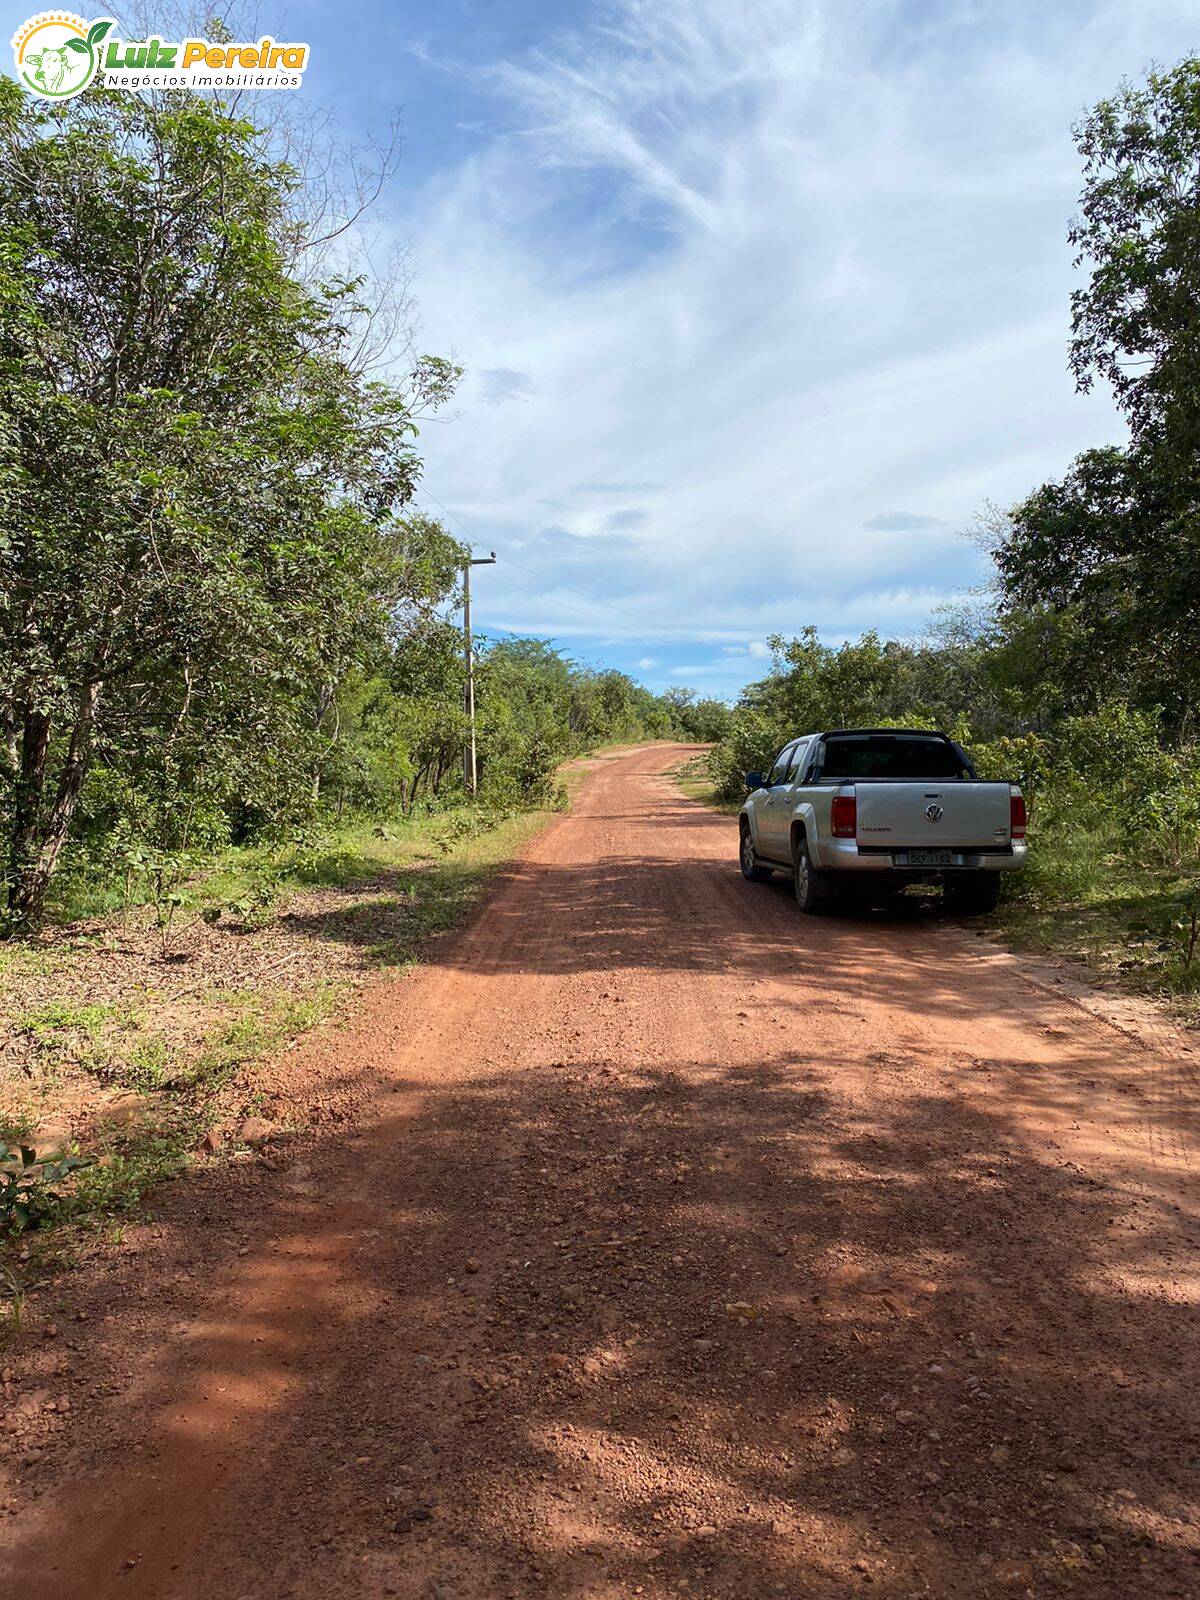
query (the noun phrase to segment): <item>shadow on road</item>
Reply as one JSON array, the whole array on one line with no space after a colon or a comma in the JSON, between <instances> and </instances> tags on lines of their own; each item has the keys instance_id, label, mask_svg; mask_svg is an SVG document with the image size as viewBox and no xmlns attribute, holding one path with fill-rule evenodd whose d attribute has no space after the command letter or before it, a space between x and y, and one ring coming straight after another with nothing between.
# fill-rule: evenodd
<instances>
[{"instance_id":1,"label":"shadow on road","mask_svg":"<svg viewBox=\"0 0 1200 1600\"><path fill-rule=\"evenodd\" d=\"M162 1410L146 1395L148 1437L178 1481L208 1488L222 1479L221 1429L255 1460L226 1486L229 1519L254 1526L253 1547L183 1550L178 1595L273 1574L262 1596L335 1592L413 1596L664 1594L958 1596L1004 1593L1179 1596L1195 1594L1196 1308L1137 1287L1138 1269L1177 1243L1178 1216L1151 1211L1116 1251L1125 1281L1113 1282L1113 1228L1123 1225L1125 1199L1032 1154L1015 1119L937 1095L882 1102L878 1113L847 1116L828 1084L838 1064L783 1050L751 1065L701 1061L614 1078L606 1061L489 1077L450 1093L425 1095L418 1115L381 1130L351 1181L345 1151L307 1160L267 1205L277 1255L254 1269L262 1308L233 1263L228 1294L252 1312L203 1342L195 1396L232 1395L200 1433L187 1403Z\"/></svg>"}]
</instances>

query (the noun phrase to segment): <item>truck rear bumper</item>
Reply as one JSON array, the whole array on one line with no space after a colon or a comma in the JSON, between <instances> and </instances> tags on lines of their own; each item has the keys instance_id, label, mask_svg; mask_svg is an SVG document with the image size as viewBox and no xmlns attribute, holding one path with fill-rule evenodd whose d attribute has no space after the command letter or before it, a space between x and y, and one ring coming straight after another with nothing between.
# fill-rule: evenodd
<instances>
[{"instance_id":1,"label":"truck rear bumper","mask_svg":"<svg viewBox=\"0 0 1200 1600\"><path fill-rule=\"evenodd\" d=\"M1000 872L1018 870L1026 864L1028 851L1026 842L1018 839L1002 851L951 847L949 862L934 864L908 861L905 849L873 846L861 849L855 840L823 841L817 864L821 870L867 873L902 873L908 876L935 875L942 872L977 871Z\"/></svg>"}]
</instances>

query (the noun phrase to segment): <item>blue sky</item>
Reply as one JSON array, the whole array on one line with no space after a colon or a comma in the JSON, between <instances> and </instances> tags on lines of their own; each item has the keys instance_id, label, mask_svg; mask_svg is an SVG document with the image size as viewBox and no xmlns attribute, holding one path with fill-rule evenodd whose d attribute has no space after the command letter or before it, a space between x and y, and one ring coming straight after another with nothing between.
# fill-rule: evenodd
<instances>
[{"instance_id":1,"label":"blue sky","mask_svg":"<svg viewBox=\"0 0 1200 1600\"><path fill-rule=\"evenodd\" d=\"M981 557L962 535L988 501L1005 504L1064 467L1081 448L1121 436L1107 396L1078 397L1065 366L1072 269L1065 231L1080 185L1071 121L1120 80L1196 49L1200 33L1193 1L897 0L614 0L614 4L517 0L272 5L263 0L260 26L314 45L304 97L331 106L345 135L368 136L402 113L406 157L379 213L382 231L410 244L422 348L453 356L468 370L457 403L424 431L425 505L500 559L474 586L482 626L552 637L581 658L620 665L654 687L683 683L726 697L764 670L766 636L812 624L833 642L872 626L887 634L917 634L937 607L982 577Z\"/></svg>"}]
</instances>

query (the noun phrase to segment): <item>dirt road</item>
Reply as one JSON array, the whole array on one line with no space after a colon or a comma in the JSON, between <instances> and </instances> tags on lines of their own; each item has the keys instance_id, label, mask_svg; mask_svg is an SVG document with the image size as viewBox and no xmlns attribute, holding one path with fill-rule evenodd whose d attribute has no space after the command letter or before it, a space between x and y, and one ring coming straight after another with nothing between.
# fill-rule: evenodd
<instances>
[{"instance_id":1,"label":"dirt road","mask_svg":"<svg viewBox=\"0 0 1200 1600\"><path fill-rule=\"evenodd\" d=\"M349 1029L316 1037L278 1068L279 1086L316 1082L333 1130L280 1152L277 1170L235 1165L170 1189L134 1248L77 1275L68 1292L88 1320L30 1329L41 1394L71 1400L51 1448L9 1458L0 1546L22 1600L574 1597L1153 1596L1200 1594L1200 1362L1197 1355L1196 1063L1169 1029L1148 1048L968 934L926 919L800 919L786 886L742 883L731 822L681 797L666 771L683 753L657 747L593 765L572 813L548 827L465 932L418 974L373 988Z\"/></svg>"}]
</instances>

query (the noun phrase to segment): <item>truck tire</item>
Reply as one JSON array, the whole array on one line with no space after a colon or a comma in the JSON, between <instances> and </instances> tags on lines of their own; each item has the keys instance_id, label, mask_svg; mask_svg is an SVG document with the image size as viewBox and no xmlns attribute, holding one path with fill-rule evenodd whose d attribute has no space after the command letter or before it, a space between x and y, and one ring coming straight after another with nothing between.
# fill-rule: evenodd
<instances>
[{"instance_id":1,"label":"truck tire","mask_svg":"<svg viewBox=\"0 0 1200 1600\"><path fill-rule=\"evenodd\" d=\"M772 876L772 870L759 864L754 846L752 834L748 824L743 823L740 830L739 859L743 877L750 882L764 882Z\"/></svg>"},{"instance_id":2,"label":"truck tire","mask_svg":"<svg viewBox=\"0 0 1200 1600\"><path fill-rule=\"evenodd\" d=\"M944 898L947 909L956 915L981 915L995 911L999 894L999 873L979 871L944 879Z\"/></svg>"},{"instance_id":3,"label":"truck tire","mask_svg":"<svg viewBox=\"0 0 1200 1600\"><path fill-rule=\"evenodd\" d=\"M794 846L793 879L796 902L800 912L807 914L821 914L829 909L835 896L835 888L832 874L818 870L813 865L804 840L798 840Z\"/></svg>"}]
</instances>

